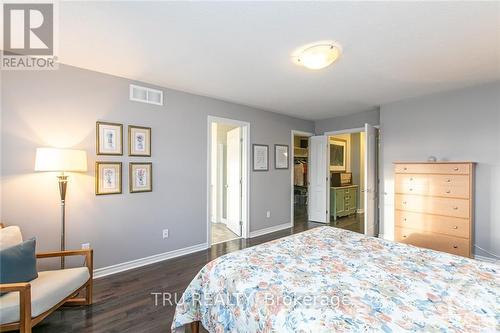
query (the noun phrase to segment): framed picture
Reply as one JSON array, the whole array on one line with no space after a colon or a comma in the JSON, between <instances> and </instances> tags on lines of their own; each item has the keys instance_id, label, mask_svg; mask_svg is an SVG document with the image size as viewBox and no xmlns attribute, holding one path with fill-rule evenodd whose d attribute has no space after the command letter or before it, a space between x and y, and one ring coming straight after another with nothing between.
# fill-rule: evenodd
<instances>
[{"instance_id":1,"label":"framed picture","mask_svg":"<svg viewBox=\"0 0 500 333\"><path fill-rule=\"evenodd\" d=\"M129 189L130 193L147 192L152 192L152 163L138 163L130 162L129 165Z\"/></svg>"},{"instance_id":2,"label":"framed picture","mask_svg":"<svg viewBox=\"0 0 500 333\"><path fill-rule=\"evenodd\" d=\"M342 139L331 139L330 144L330 171L346 171L346 153L348 148L347 145L347 141Z\"/></svg>"},{"instance_id":3,"label":"framed picture","mask_svg":"<svg viewBox=\"0 0 500 333\"><path fill-rule=\"evenodd\" d=\"M151 128L147 127L134 126L130 125L132 126L128 126L129 140L129 156L142 156L151 157Z\"/></svg>"},{"instance_id":4,"label":"framed picture","mask_svg":"<svg viewBox=\"0 0 500 333\"><path fill-rule=\"evenodd\" d=\"M97 155L123 155L122 139L123 135L123 125L116 123L100 122L96 122L96 151Z\"/></svg>"},{"instance_id":5,"label":"framed picture","mask_svg":"<svg viewBox=\"0 0 500 333\"><path fill-rule=\"evenodd\" d=\"M269 146L267 145L255 144L253 146L253 171L268 171L269 169L269 165L268 160L269 154L268 149L269 151Z\"/></svg>"},{"instance_id":6,"label":"framed picture","mask_svg":"<svg viewBox=\"0 0 500 333\"><path fill-rule=\"evenodd\" d=\"M95 173L95 187L96 195L117 194L122 193L122 162L96 162Z\"/></svg>"},{"instance_id":7,"label":"framed picture","mask_svg":"<svg viewBox=\"0 0 500 333\"><path fill-rule=\"evenodd\" d=\"M275 169L288 169L289 167L289 146L287 145L283 145L275 144L274 149L275 147Z\"/></svg>"}]
</instances>

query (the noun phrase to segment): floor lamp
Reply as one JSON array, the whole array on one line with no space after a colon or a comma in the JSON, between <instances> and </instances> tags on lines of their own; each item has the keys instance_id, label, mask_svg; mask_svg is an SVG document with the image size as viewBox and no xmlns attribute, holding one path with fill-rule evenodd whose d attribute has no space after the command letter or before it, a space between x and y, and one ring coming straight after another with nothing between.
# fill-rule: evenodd
<instances>
[{"instance_id":1,"label":"floor lamp","mask_svg":"<svg viewBox=\"0 0 500 333\"><path fill-rule=\"evenodd\" d=\"M61 173L57 176L58 180L61 205L61 251L65 251L65 207L66 193L68 178L63 172L87 172L87 157L86 152L82 150L47 148L37 148L36 152L35 167L35 171L57 172ZM61 268L65 267L64 255L61 258Z\"/></svg>"}]
</instances>

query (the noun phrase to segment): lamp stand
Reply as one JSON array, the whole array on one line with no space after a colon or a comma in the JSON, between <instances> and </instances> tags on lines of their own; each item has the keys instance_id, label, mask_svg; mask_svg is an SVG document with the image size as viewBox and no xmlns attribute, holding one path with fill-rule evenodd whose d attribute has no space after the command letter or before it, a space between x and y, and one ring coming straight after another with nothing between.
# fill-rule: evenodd
<instances>
[{"instance_id":1,"label":"lamp stand","mask_svg":"<svg viewBox=\"0 0 500 333\"><path fill-rule=\"evenodd\" d=\"M57 176L59 185L60 198L61 202L61 251L65 251L65 201L67 185L67 180L68 176L66 176L62 172L61 175ZM65 269L65 257L61 255L61 264L60 262L61 269Z\"/></svg>"}]
</instances>

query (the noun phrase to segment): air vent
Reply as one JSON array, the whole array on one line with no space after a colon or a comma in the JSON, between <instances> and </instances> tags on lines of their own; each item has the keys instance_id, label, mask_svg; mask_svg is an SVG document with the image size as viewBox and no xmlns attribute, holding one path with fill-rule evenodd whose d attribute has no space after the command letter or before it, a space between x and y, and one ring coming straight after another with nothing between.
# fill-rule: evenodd
<instances>
[{"instance_id":1,"label":"air vent","mask_svg":"<svg viewBox=\"0 0 500 333\"><path fill-rule=\"evenodd\" d=\"M163 91L135 85L130 84L130 100L133 101L151 104L158 105L163 105Z\"/></svg>"}]
</instances>

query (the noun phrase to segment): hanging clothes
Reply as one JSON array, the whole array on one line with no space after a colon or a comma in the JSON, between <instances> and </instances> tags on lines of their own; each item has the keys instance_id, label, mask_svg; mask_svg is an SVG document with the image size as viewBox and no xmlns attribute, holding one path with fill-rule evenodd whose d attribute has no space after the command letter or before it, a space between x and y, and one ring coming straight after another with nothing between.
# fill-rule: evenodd
<instances>
[{"instance_id":1,"label":"hanging clothes","mask_svg":"<svg viewBox=\"0 0 500 333\"><path fill-rule=\"evenodd\" d=\"M300 162L294 165L294 185L301 186L305 186L306 182L305 176L306 168L305 164Z\"/></svg>"}]
</instances>

